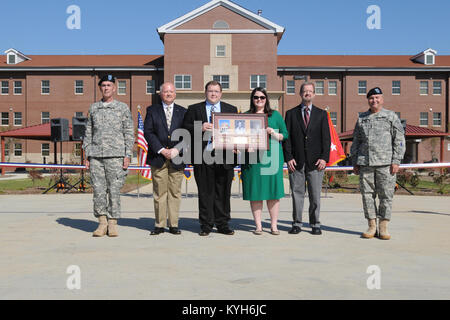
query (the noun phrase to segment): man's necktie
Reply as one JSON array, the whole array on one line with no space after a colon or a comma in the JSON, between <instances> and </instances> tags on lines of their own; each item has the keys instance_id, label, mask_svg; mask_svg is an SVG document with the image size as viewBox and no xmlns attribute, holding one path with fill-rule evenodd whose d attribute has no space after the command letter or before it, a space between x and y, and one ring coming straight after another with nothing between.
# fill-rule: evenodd
<instances>
[{"instance_id":1,"label":"man's necktie","mask_svg":"<svg viewBox=\"0 0 450 320\"><path fill-rule=\"evenodd\" d=\"M168 128L170 131L171 123L172 113L172 109L169 105L166 110L166 119Z\"/></svg>"},{"instance_id":2,"label":"man's necktie","mask_svg":"<svg viewBox=\"0 0 450 320\"><path fill-rule=\"evenodd\" d=\"M305 126L307 127L309 123L309 111L308 113L309 108L307 107L305 107L304 112L304 118Z\"/></svg>"},{"instance_id":3,"label":"man's necktie","mask_svg":"<svg viewBox=\"0 0 450 320\"><path fill-rule=\"evenodd\" d=\"M210 117L209 122L212 123L212 113L215 112L215 105L212 105L210 113Z\"/></svg>"}]
</instances>

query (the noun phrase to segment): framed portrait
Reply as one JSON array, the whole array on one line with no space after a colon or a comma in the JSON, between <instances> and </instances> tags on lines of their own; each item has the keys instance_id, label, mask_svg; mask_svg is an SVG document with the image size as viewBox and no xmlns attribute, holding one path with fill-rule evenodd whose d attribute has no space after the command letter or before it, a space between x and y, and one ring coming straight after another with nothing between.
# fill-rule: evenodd
<instances>
[{"instance_id":1,"label":"framed portrait","mask_svg":"<svg viewBox=\"0 0 450 320\"><path fill-rule=\"evenodd\" d=\"M213 133L213 147L216 149L230 149L234 150L238 149L242 150L246 150L250 147L255 150L269 150L269 137L266 131L268 124L268 119L267 114L254 114L222 113L212 113Z\"/></svg>"}]
</instances>

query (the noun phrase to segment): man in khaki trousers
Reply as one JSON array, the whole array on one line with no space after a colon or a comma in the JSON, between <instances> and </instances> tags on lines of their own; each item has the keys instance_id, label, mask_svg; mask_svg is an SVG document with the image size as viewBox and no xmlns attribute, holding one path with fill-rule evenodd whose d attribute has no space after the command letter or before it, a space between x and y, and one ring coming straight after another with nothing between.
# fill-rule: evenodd
<instances>
[{"instance_id":1,"label":"man in khaki trousers","mask_svg":"<svg viewBox=\"0 0 450 320\"><path fill-rule=\"evenodd\" d=\"M160 86L160 92L161 104L154 104L148 107L144 124L144 135L148 145L148 152L147 163L151 166L153 185L155 217L155 227L150 235L158 235L165 232L168 219L169 233L177 235L181 234L178 224L179 218L179 210L181 199L181 186L184 175L184 164L175 164L173 159L177 157L182 149L183 142L179 141L172 141L171 136L175 130L181 128L186 110L185 108L174 103L176 96L175 86L171 82L166 82Z\"/></svg>"}]
</instances>

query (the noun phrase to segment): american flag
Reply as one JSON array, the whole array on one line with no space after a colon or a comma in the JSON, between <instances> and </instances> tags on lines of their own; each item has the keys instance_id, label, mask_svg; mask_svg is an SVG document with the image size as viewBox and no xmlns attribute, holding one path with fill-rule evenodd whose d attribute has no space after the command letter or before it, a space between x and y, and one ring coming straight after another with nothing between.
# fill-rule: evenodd
<instances>
[{"instance_id":1,"label":"american flag","mask_svg":"<svg viewBox=\"0 0 450 320\"><path fill-rule=\"evenodd\" d=\"M139 166L143 167L147 167L150 168L150 166L146 164L147 158L148 148L148 144L144 136L144 124L140 110L138 110L138 148L139 148L138 153ZM140 175L146 179L151 180L151 171L150 169L140 170Z\"/></svg>"}]
</instances>

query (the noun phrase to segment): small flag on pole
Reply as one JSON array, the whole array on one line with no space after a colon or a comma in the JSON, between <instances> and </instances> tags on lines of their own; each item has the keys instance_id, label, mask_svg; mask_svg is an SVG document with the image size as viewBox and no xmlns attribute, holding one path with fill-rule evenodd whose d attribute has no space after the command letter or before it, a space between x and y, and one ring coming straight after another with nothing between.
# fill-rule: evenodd
<instances>
[{"instance_id":1,"label":"small flag on pole","mask_svg":"<svg viewBox=\"0 0 450 320\"><path fill-rule=\"evenodd\" d=\"M327 166L333 166L335 165L346 158L343 148L337 133L331 120L330 114L331 113L327 112L330 132L331 141L330 152L329 163L328 161Z\"/></svg>"},{"instance_id":2,"label":"small flag on pole","mask_svg":"<svg viewBox=\"0 0 450 320\"><path fill-rule=\"evenodd\" d=\"M140 170L140 172L141 176L146 179L151 180L152 180L150 166L146 164L147 160L148 148L148 144L144 136L144 122L143 124L142 116L140 110L138 110L138 140L137 138L138 144L138 156L139 166L143 167L147 167L150 169Z\"/></svg>"}]
</instances>

